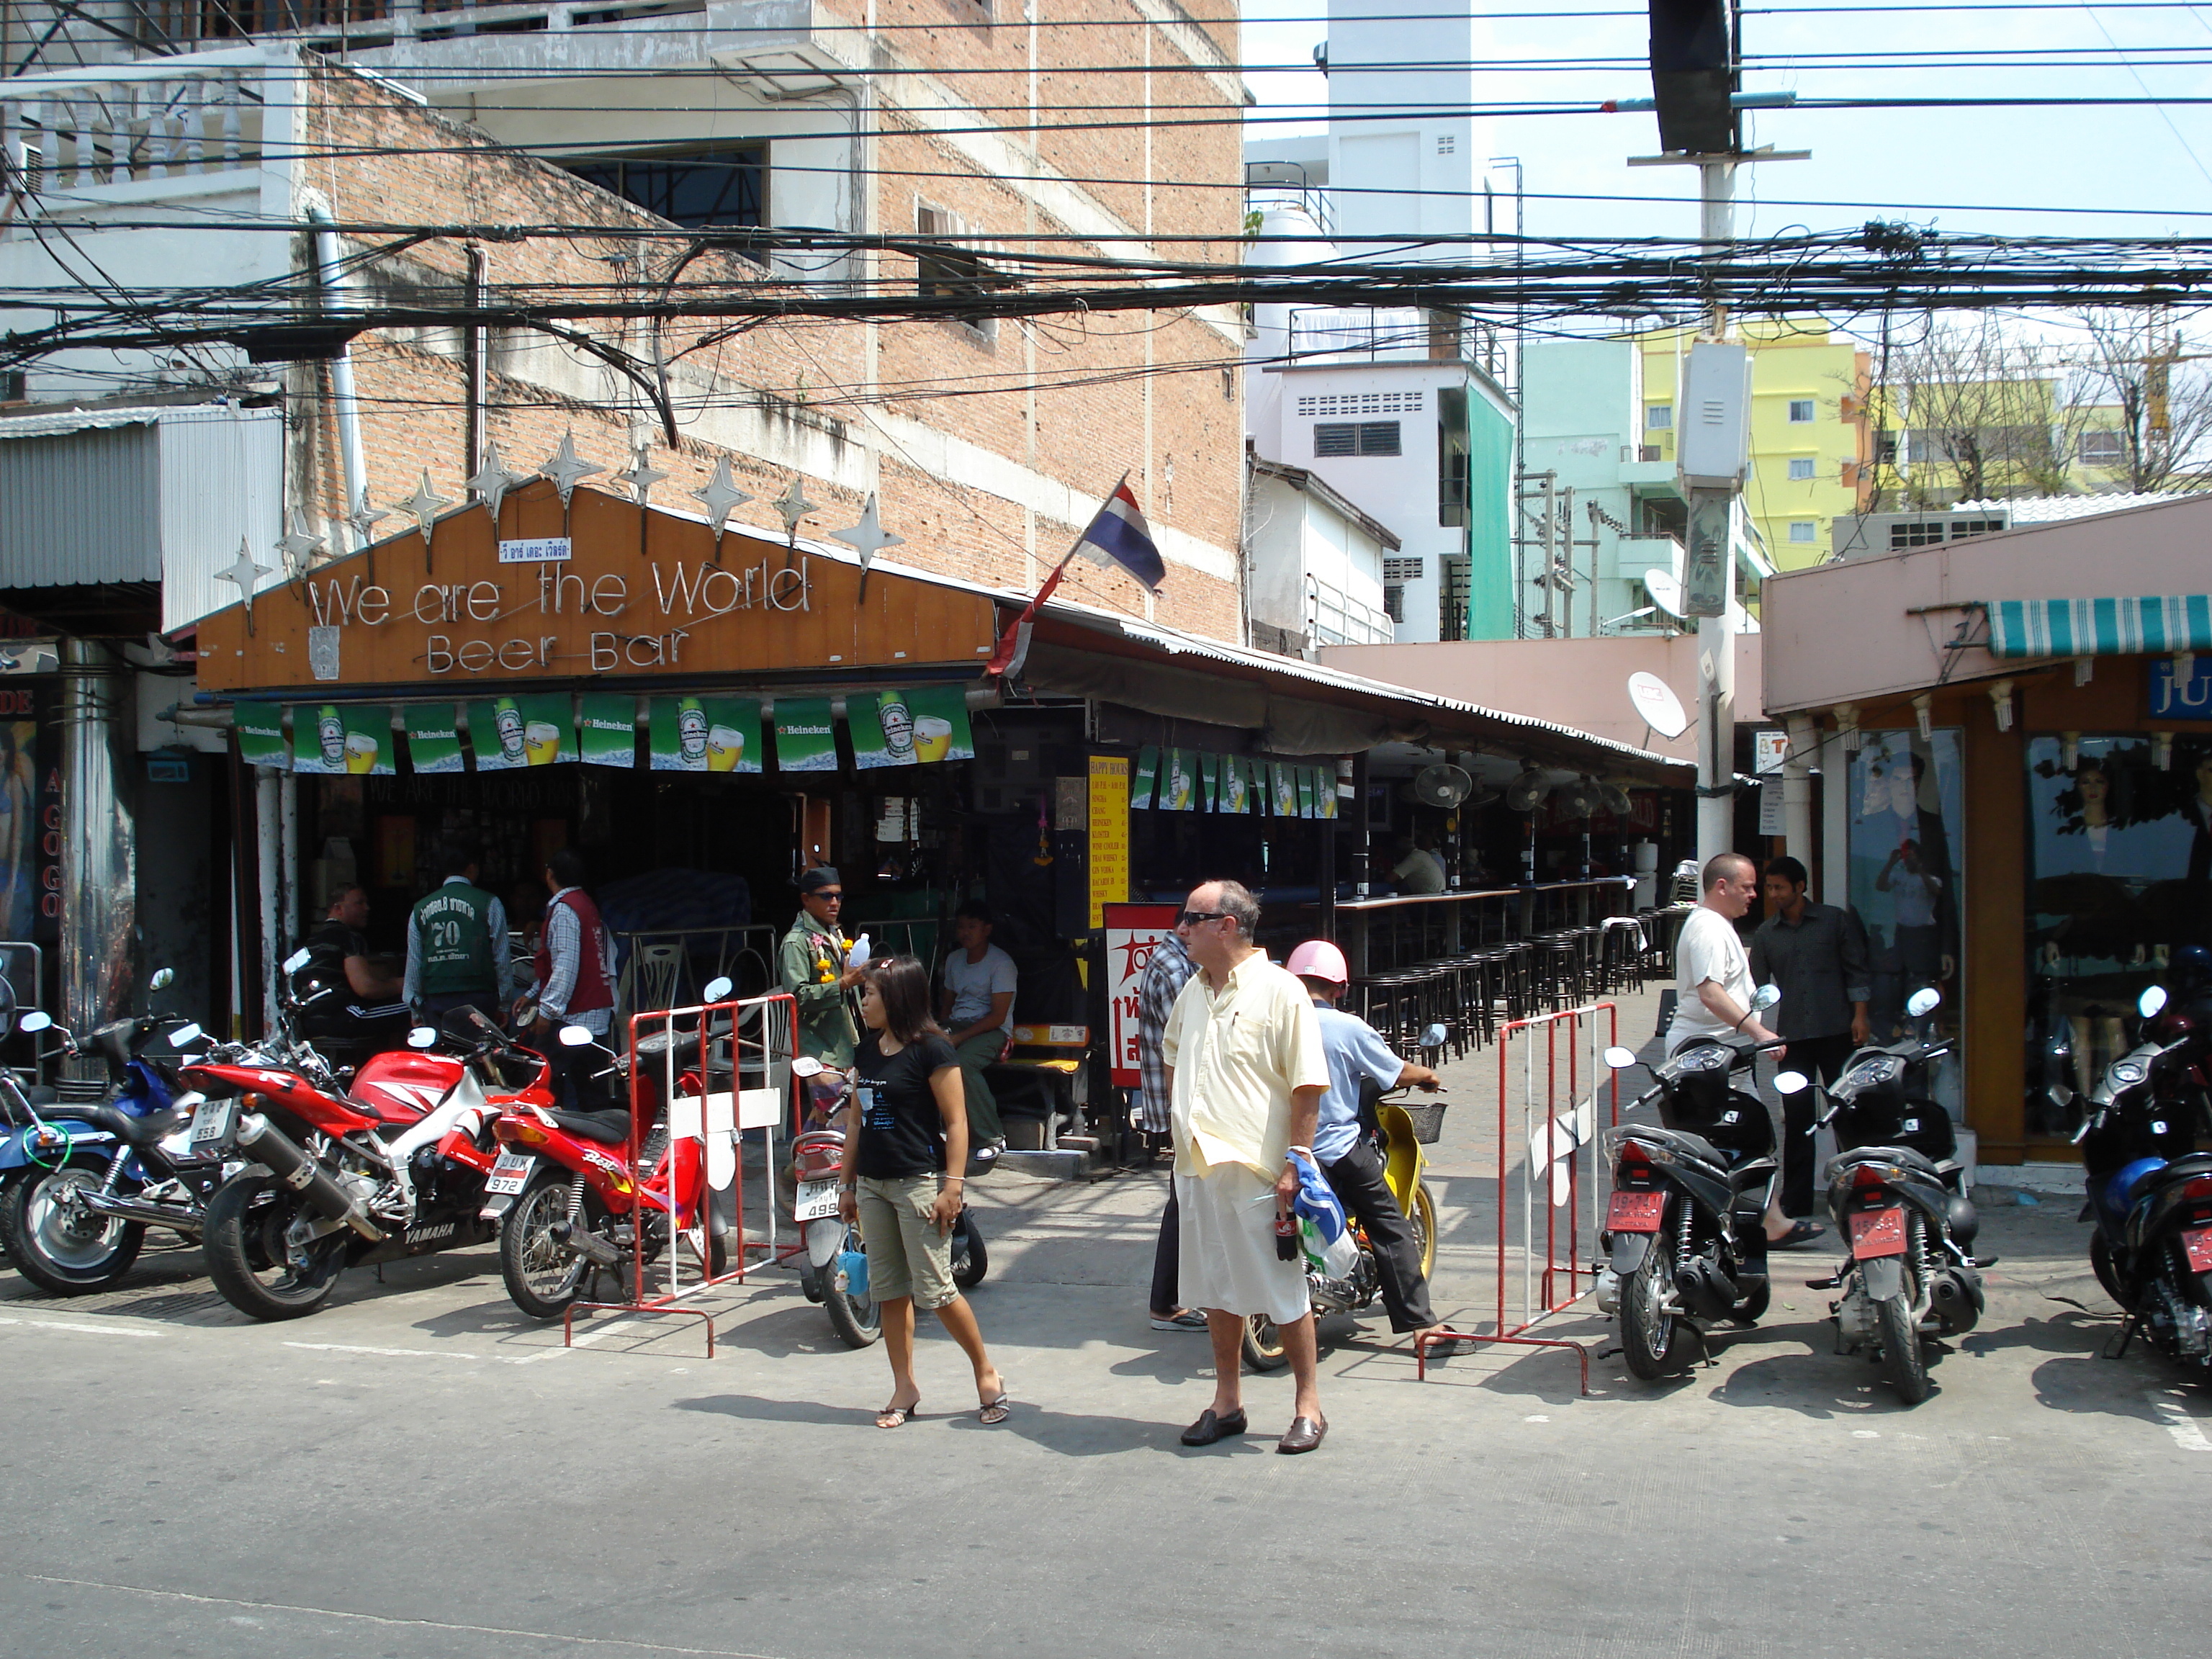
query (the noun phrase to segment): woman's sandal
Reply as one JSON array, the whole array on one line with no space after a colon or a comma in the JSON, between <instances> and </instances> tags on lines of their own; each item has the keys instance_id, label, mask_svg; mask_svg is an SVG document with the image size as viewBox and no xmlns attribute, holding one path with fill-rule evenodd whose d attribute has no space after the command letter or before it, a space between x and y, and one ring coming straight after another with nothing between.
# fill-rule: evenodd
<instances>
[{"instance_id":1,"label":"woman's sandal","mask_svg":"<svg viewBox=\"0 0 2212 1659\"><path fill-rule=\"evenodd\" d=\"M918 1414L919 1399L905 1406L888 1405L876 1414L875 1424L880 1429L889 1430L902 1427L912 1418Z\"/></svg>"},{"instance_id":2,"label":"woman's sandal","mask_svg":"<svg viewBox=\"0 0 2212 1659\"><path fill-rule=\"evenodd\" d=\"M985 1425L995 1425L1006 1420L1010 1413L1010 1397L1005 1388L1002 1377L1000 1390L994 1399L981 1405L979 1408L979 1421Z\"/></svg>"}]
</instances>

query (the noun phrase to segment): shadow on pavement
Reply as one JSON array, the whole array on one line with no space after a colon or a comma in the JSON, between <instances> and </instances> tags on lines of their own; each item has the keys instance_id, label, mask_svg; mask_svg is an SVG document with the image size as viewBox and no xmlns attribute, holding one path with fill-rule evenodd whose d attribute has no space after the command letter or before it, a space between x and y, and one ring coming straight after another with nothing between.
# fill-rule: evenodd
<instances>
[{"instance_id":1,"label":"shadow on pavement","mask_svg":"<svg viewBox=\"0 0 2212 1659\"><path fill-rule=\"evenodd\" d=\"M1016 1436L1055 1454L1073 1457L1109 1455L1135 1450L1178 1449L1175 1438L1182 1425L1106 1415L1057 1412L1024 1403L1018 1398L1012 1402L1012 1414L1002 1425L985 1425L977 1421L973 1409L926 1411L912 1423L926 1427L933 1421L965 1431ZM777 1400L744 1395L723 1395L673 1401L676 1409L758 1422L846 1427L872 1434L911 1432L877 1429L874 1408L854 1410L814 1402Z\"/></svg>"}]
</instances>

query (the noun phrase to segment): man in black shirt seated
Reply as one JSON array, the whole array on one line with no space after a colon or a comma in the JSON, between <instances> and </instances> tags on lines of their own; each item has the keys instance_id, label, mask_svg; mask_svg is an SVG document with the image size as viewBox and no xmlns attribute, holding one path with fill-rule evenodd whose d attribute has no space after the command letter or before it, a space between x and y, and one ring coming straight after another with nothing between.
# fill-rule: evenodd
<instances>
[{"instance_id":1,"label":"man in black shirt seated","mask_svg":"<svg viewBox=\"0 0 2212 1659\"><path fill-rule=\"evenodd\" d=\"M374 1053L403 1045L410 1021L399 977L371 960L362 930L370 917L366 890L357 884L346 887L333 900L325 918L301 942L312 958L294 977L294 993L301 1006L301 1032L335 1065L356 1066Z\"/></svg>"}]
</instances>

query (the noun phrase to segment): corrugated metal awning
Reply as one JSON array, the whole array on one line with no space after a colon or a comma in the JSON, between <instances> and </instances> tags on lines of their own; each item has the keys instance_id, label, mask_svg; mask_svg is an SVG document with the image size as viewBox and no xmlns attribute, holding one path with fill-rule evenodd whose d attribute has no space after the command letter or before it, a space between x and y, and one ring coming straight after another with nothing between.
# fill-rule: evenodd
<instances>
[{"instance_id":1,"label":"corrugated metal awning","mask_svg":"<svg viewBox=\"0 0 2212 1659\"><path fill-rule=\"evenodd\" d=\"M1998 600L1988 603L1990 655L2002 659L2043 659L2101 655L2129 655L2175 651L2212 652L2212 594L2075 599Z\"/></svg>"}]
</instances>

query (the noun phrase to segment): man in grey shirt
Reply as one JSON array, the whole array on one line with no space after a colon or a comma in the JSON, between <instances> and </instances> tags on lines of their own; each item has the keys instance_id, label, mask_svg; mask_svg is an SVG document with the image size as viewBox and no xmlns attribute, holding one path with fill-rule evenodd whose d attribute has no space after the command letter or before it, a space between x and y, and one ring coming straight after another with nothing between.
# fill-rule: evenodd
<instances>
[{"instance_id":1,"label":"man in grey shirt","mask_svg":"<svg viewBox=\"0 0 2212 1659\"><path fill-rule=\"evenodd\" d=\"M1749 957L1753 981L1778 985L1783 996L1771 1018L1793 1067L1829 1085L1840 1075L1851 1052L1869 1039L1870 975L1866 936L1857 915L1850 909L1807 901L1808 872L1799 860L1784 855L1766 865L1764 888L1770 915L1752 936ZM1814 1212L1815 1095L1809 1088L1785 1097L1781 1208L1790 1216Z\"/></svg>"}]
</instances>

